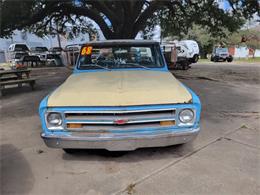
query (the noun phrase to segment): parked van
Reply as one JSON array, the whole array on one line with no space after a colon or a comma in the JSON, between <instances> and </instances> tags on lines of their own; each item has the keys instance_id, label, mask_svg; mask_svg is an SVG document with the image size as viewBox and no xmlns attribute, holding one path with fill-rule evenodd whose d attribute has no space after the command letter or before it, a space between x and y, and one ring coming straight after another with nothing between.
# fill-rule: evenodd
<instances>
[{"instance_id":1,"label":"parked van","mask_svg":"<svg viewBox=\"0 0 260 195\"><path fill-rule=\"evenodd\" d=\"M186 55L187 59L188 58L191 63L197 63L197 62L199 58L199 47L197 42L193 40L183 40L178 42L178 45L182 45L186 47L188 50L187 54Z\"/></svg>"},{"instance_id":2,"label":"parked van","mask_svg":"<svg viewBox=\"0 0 260 195\"><path fill-rule=\"evenodd\" d=\"M22 43L14 43L16 44L11 44L8 49L8 52L29 52L29 49L27 45Z\"/></svg>"},{"instance_id":3,"label":"parked van","mask_svg":"<svg viewBox=\"0 0 260 195\"><path fill-rule=\"evenodd\" d=\"M166 43L161 44L161 47L163 51L165 58L168 64L168 65L172 65L169 60L170 58L171 51L172 49L176 49L176 55L177 53L176 59L176 63L174 64L174 68L178 69L180 68L184 70L188 70L186 69L190 68L190 64L195 63L198 61L199 57L199 48L197 42L192 40L184 40L180 41L173 41Z\"/></svg>"},{"instance_id":4,"label":"parked van","mask_svg":"<svg viewBox=\"0 0 260 195\"><path fill-rule=\"evenodd\" d=\"M8 49L8 53L9 59L10 62L14 62L18 61L24 56L29 55L29 51L30 51L27 45L22 43L14 43L16 44L11 44Z\"/></svg>"}]
</instances>

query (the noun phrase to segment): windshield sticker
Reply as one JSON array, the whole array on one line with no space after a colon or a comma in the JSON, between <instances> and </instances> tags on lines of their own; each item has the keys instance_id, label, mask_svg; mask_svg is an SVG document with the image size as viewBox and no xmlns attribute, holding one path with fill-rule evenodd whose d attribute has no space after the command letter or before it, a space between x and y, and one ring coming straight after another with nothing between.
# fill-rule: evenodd
<instances>
[{"instance_id":1,"label":"windshield sticker","mask_svg":"<svg viewBox=\"0 0 260 195\"><path fill-rule=\"evenodd\" d=\"M92 53L92 47L90 46L86 47L83 47L81 51L81 55L91 55Z\"/></svg>"}]
</instances>

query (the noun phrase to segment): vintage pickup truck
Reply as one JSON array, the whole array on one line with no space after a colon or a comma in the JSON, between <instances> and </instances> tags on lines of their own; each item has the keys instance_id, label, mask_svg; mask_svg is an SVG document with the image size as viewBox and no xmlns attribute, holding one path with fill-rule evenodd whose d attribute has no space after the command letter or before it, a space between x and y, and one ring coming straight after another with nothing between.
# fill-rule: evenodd
<instances>
[{"instance_id":1,"label":"vintage pickup truck","mask_svg":"<svg viewBox=\"0 0 260 195\"><path fill-rule=\"evenodd\" d=\"M182 144L191 141L199 133L200 127L200 119L201 105L198 96L190 89L178 81L168 70L158 42L153 41L135 40L110 40L98 42L90 42L82 46L73 74L60 86L49 95L42 100L39 107L39 112L43 130L41 135L47 146L55 148L62 148L67 152L72 150L81 148L92 149L106 149L110 151L124 151L147 147L155 147Z\"/></svg>"}]
</instances>

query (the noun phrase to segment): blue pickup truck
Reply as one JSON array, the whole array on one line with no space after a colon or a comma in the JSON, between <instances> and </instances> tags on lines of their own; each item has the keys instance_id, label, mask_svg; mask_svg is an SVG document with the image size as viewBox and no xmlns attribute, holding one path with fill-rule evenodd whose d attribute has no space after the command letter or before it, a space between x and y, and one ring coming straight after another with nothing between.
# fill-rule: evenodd
<instances>
[{"instance_id":1,"label":"blue pickup truck","mask_svg":"<svg viewBox=\"0 0 260 195\"><path fill-rule=\"evenodd\" d=\"M134 150L138 148L166 146L187 143L196 137L200 129L200 119L201 105L198 96L190 89L178 81L168 70L158 42L153 41L135 40L109 40L107 41L101 41L89 42L82 46L73 74L59 87L41 101L39 108L39 113L42 124L42 131L41 136L48 147L57 148L62 148L67 152L73 149L85 148L86 149L106 149L110 151L123 151Z\"/></svg>"}]
</instances>

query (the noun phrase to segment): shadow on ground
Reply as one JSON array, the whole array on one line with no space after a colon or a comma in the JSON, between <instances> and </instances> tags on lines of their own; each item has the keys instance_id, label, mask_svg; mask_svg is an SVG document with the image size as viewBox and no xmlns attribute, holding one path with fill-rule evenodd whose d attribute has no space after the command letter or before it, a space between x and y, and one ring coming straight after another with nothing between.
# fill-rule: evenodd
<instances>
[{"instance_id":1,"label":"shadow on ground","mask_svg":"<svg viewBox=\"0 0 260 195\"><path fill-rule=\"evenodd\" d=\"M32 188L34 183L34 177L29 163L24 156L17 148L10 144L5 144L0 146L1 160L0 166L1 174L1 192L0 194L28 194ZM7 157L9 158L3 158L8 155L11 155Z\"/></svg>"},{"instance_id":2,"label":"shadow on ground","mask_svg":"<svg viewBox=\"0 0 260 195\"><path fill-rule=\"evenodd\" d=\"M63 158L64 160L73 161L73 160L80 161L93 161L100 160L107 161L124 162L128 162L128 163L141 161L152 160L158 160L164 158L179 158L188 154L194 150L192 143L187 143L187 144L171 146L166 147L148 148L142 148L132 151L110 151L98 149L96 150L81 149L73 150L73 153L69 154L70 153L63 153ZM171 154L170 156L168 155Z\"/></svg>"}]
</instances>

